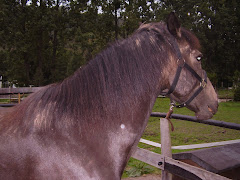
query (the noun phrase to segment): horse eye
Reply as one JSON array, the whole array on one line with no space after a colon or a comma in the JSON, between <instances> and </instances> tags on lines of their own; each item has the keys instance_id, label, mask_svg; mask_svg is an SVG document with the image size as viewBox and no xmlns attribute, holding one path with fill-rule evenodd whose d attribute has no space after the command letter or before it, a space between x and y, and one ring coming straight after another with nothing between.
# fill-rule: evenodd
<instances>
[{"instance_id":1,"label":"horse eye","mask_svg":"<svg viewBox=\"0 0 240 180\"><path fill-rule=\"evenodd\" d=\"M201 61L202 57L200 56L199 55L196 59L199 61Z\"/></svg>"}]
</instances>

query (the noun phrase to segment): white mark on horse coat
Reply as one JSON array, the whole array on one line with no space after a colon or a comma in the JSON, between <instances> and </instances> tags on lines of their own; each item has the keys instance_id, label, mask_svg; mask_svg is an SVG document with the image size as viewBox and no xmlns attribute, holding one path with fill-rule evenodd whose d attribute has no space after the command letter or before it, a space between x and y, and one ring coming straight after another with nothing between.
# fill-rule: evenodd
<instances>
[{"instance_id":1,"label":"white mark on horse coat","mask_svg":"<svg viewBox=\"0 0 240 180\"><path fill-rule=\"evenodd\" d=\"M126 152L122 150L124 149L130 145L132 145L135 139L136 135L137 134L132 133L129 130L124 124L121 124L121 128L120 131L115 132L111 132L108 134L109 140L110 143L108 145L109 153L113 161L116 176L121 176L119 170L122 166L123 161L126 160L122 157L126 155ZM123 130L124 128L124 132Z\"/></svg>"},{"instance_id":2,"label":"white mark on horse coat","mask_svg":"<svg viewBox=\"0 0 240 180\"><path fill-rule=\"evenodd\" d=\"M122 123L120 127L122 128L120 129L125 129L125 125L123 124Z\"/></svg>"}]
</instances>

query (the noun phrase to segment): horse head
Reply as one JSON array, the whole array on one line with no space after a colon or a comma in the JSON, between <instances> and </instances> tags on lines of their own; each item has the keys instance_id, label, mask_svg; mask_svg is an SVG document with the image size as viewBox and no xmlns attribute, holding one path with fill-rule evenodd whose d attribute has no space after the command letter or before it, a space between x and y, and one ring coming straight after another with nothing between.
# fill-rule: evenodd
<instances>
[{"instance_id":1,"label":"horse head","mask_svg":"<svg viewBox=\"0 0 240 180\"><path fill-rule=\"evenodd\" d=\"M194 112L198 120L202 120L211 118L217 111L218 105L218 100L217 95L210 81L207 77L206 72L202 69L201 62L203 56L200 49L200 45L198 39L189 31L181 27L179 22L177 18L173 12L168 16L166 25L170 35L169 36L171 40L173 49L170 54L171 57L169 61L169 75L167 79L168 89L167 96L168 94L172 102L180 103L180 105L173 105L179 107L186 107Z\"/></svg>"}]
</instances>

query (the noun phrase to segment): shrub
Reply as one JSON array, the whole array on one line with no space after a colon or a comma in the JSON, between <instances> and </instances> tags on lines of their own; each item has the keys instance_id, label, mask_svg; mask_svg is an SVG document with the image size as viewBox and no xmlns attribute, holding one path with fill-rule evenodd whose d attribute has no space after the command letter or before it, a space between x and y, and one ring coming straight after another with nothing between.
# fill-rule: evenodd
<instances>
[{"instance_id":1,"label":"shrub","mask_svg":"<svg viewBox=\"0 0 240 180\"><path fill-rule=\"evenodd\" d=\"M238 83L238 85L234 92L234 101L240 101L240 86Z\"/></svg>"},{"instance_id":2,"label":"shrub","mask_svg":"<svg viewBox=\"0 0 240 180\"><path fill-rule=\"evenodd\" d=\"M144 174L149 174L153 172L154 171L153 167L142 162L136 161L132 162L134 163L130 163L130 167L126 169L126 172L129 177L138 177Z\"/></svg>"}]
</instances>

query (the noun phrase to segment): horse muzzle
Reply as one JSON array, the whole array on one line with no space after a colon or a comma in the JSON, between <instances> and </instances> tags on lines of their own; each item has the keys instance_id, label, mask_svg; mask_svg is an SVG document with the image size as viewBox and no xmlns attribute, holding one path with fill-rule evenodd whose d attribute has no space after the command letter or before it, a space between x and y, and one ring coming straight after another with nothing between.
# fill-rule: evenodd
<instances>
[{"instance_id":1,"label":"horse muzzle","mask_svg":"<svg viewBox=\"0 0 240 180\"><path fill-rule=\"evenodd\" d=\"M215 113L216 115L216 113L218 109L218 102L213 102L215 103L211 103L211 105L208 105L201 109L202 110L195 113L197 120L206 120L212 118Z\"/></svg>"}]
</instances>

